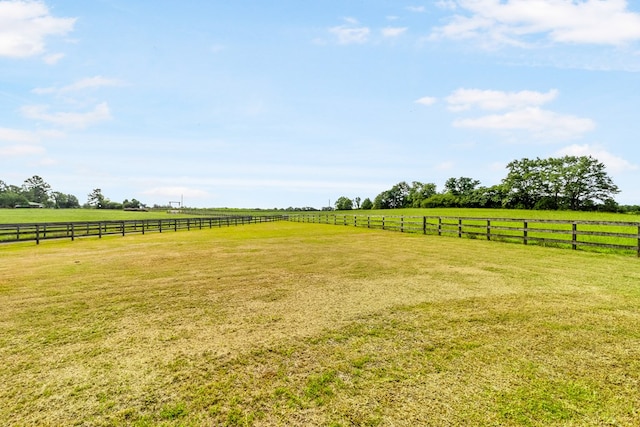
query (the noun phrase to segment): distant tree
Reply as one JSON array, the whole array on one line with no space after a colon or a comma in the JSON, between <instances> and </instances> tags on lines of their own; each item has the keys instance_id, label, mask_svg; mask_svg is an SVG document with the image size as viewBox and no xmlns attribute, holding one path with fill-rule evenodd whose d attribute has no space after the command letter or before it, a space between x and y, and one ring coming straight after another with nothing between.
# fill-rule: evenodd
<instances>
[{"instance_id":1,"label":"distant tree","mask_svg":"<svg viewBox=\"0 0 640 427\"><path fill-rule=\"evenodd\" d=\"M437 193L436 189L436 185L432 183L422 183L417 181L413 181L410 187L408 192L406 206L411 207L420 207L423 200L425 200Z\"/></svg>"},{"instance_id":2,"label":"distant tree","mask_svg":"<svg viewBox=\"0 0 640 427\"><path fill-rule=\"evenodd\" d=\"M339 197L335 203L335 206L336 210L351 210L353 207L353 201L350 199L346 197L342 196L343 197Z\"/></svg>"},{"instance_id":3,"label":"distant tree","mask_svg":"<svg viewBox=\"0 0 640 427\"><path fill-rule=\"evenodd\" d=\"M17 205L24 205L28 204L29 200L23 195L19 193L12 191L2 191L0 194L0 208L13 208Z\"/></svg>"},{"instance_id":4,"label":"distant tree","mask_svg":"<svg viewBox=\"0 0 640 427\"><path fill-rule=\"evenodd\" d=\"M45 205L49 204L51 189L50 185L43 180L40 176L34 175L34 176L24 181L23 186L23 194L29 201Z\"/></svg>"},{"instance_id":5,"label":"distant tree","mask_svg":"<svg viewBox=\"0 0 640 427\"><path fill-rule=\"evenodd\" d=\"M105 208L105 200L106 200L103 194L101 189L97 188L98 189L94 189L88 196L88 199L87 204L92 207L99 209Z\"/></svg>"},{"instance_id":6,"label":"distant tree","mask_svg":"<svg viewBox=\"0 0 640 427\"><path fill-rule=\"evenodd\" d=\"M358 196L353 199L353 200L356 209L360 209L361 205L361 198Z\"/></svg>"},{"instance_id":7,"label":"distant tree","mask_svg":"<svg viewBox=\"0 0 640 427\"><path fill-rule=\"evenodd\" d=\"M362 203L361 208L364 210L369 210L373 208L373 203L369 198L365 198L363 202Z\"/></svg>"},{"instance_id":8,"label":"distant tree","mask_svg":"<svg viewBox=\"0 0 640 427\"><path fill-rule=\"evenodd\" d=\"M74 195L70 194L66 194L59 192L53 192L52 196L55 208L60 209L79 208L80 206L78 199Z\"/></svg>"},{"instance_id":9,"label":"distant tree","mask_svg":"<svg viewBox=\"0 0 640 427\"><path fill-rule=\"evenodd\" d=\"M373 209L394 209L407 207L410 187L406 182L402 181L395 185L390 189L378 194L374 200L373 205Z\"/></svg>"},{"instance_id":10,"label":"distant tree","mask_svg":"<svg viewBox=\"0 0 640 427\"><path fill-rule=\"evenodd\" d=\"M459 178L450 178L445 182L444 189L444 193L449 193L455 196L469 196L476 188L481 182L468 177L461 177Z\"/></svg>"},{"instance_id":11,"label":"distant tree","mask_svg":"<svg viewBox=\"0 0 640 427\"><path fill-rule=\"evenodd\" d=\"M0 193L7 191L7 187L8 187L6 183L2 180L0 180Z\"/></svg>"},{"instance_id":12,"label":"distant tree","mask_svg":"<svg viewBox=\"0 0 640 427\"><path fill-rule=\"evenodd\" d=\"M505 206L529 209L569 209L573 210L588 209L596 209L598 201L612 209L613 196L620 191L605 171L605 165L591 156L566 156L559 158L514 160L507 165L508 173L503 182L506 193Z\"/></svg>"}]
</instances>

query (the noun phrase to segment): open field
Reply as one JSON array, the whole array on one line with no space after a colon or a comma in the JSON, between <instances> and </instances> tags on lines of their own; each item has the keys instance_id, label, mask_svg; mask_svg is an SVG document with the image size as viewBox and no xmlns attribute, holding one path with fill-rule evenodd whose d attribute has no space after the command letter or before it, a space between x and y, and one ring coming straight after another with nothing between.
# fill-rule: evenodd
<instances>
[{"instance_id":1,"label":"open field","mask_svg":"<svg viewBox=\"0 0 640 427\"><path fill-rule=\"evenodd\" d=\"M45 242L39 246L19 243L0 247L0 418L4 425L308 425L481 426L490 425L635 426L640 424L640 260L628 257L487 242L482 240L451 239L330 225L278 222L191 232Z\"/></svg>"},{"instance_id":2,"label":"open field","mask_svg":"<svg viewBox=\"0 0 640 427\"><path fill-rule=\"evenodd\" d=\"M85 221L128 220L131 219L146 219L176 217L185 217L187 215L169 214L165 211L155 211L143 212L116 210L95 209L0 209L0 224L23 223L56 222Z\"/></svg>"}]
</instances>

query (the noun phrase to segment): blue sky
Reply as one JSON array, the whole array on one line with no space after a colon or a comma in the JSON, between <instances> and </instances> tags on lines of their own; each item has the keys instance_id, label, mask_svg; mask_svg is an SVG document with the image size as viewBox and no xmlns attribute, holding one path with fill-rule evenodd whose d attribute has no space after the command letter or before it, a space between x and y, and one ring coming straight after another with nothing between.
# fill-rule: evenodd
<instances>
[{"instance_id":1,"label":"blue sky","mask_svg":"<svg viewBox=\"0 0 640 427\"><path fill-rule=\"evenodd\" d=\"M17 185L35 174L44 178L54 190L76 195L82 204L95 187L113 201L135 198L147 204L165 204L183 197L186 205L200 207L322 207L342 196L371 198L400 181L434 182L440 191L448 177L469 176L490 187L506 176L506 164L513 159L571 155L591 155L602 161L621 191L616 200L624 204L640 204L640 2L617 0L457 0L426 1L374 0L271 1L67 0L26 1L0 0L0 180Z\"/></svg>"}]
</instances>

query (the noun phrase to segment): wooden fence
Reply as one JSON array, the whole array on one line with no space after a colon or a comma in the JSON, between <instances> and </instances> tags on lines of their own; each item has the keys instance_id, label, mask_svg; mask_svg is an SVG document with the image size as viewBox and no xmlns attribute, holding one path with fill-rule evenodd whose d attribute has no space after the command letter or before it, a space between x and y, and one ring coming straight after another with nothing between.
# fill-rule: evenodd
<instances>
[{"instance_id":1,"label":"wooden fence","mask_svg":"<svg viewBox=\"0 0 640 427\"><path fill-rule=\"evenodd\" d=\"M443 235L522 243L571 248L571 249L586 248L634 253L640 258L640 222L599 221L582 221L530 219L455 217L425 216L379 216L322 214L288 215L290 221L354 226L423 234Z\"/></svg>"},{"instance_id":2,"label":"wooden fence","mask_svg":"<svg viewBox=\"0 0 640 427\"><path fill-rule=\"evenodd\" d=\"M282 220L284 216L277 215L273 216L232 216L185 218L157 219L122 220L65 222L35 223L0 224L0 243L28 241L35 241L38 245L41 240L56 239L72 239L91 236L123 235L137 233L144 234L148 232L157 232L200 229L227 226L233 226Z\"/></svg>"}]
</instances>

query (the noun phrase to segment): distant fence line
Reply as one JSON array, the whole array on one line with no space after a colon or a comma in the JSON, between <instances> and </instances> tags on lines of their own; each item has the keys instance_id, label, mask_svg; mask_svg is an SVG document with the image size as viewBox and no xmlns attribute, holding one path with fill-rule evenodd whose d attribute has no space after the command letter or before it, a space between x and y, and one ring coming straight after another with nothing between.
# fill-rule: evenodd
<instances>
[{"instance_id":1,"label":"distant fence line","mask_svg":"<svg viewBox=\"0 0 640 427\"><path fill-rule=\"evenodd\" d=\"M340 225L373 228L403 232L475 238L493 240L517 242L551 246L566 247L575 250L581 247L597 248L636 253L640 258L640 222L553 220L539 219L487 218L430 216L381 216L322 214L300 214L287 216L289 221Z\"/></svg>"},{"instance_id":2,"label":"distant fence line","mask_svg":"<svg viewBox=\"0 0 640 427\"><path fill-rule=\"evenodd\" d=\"M110 235L125 235L135 233L144 234L148 232L156 232L186 230L242 225L256 223L279 221L283 219L283 215L272 215L270 216L231 216L184 218L157 219L119 220L34 223L0 224L0 243L35 241L38 245L41 240L58 239L72 239L93 236L100 237Z\"/></svg>"}]
</instances>

